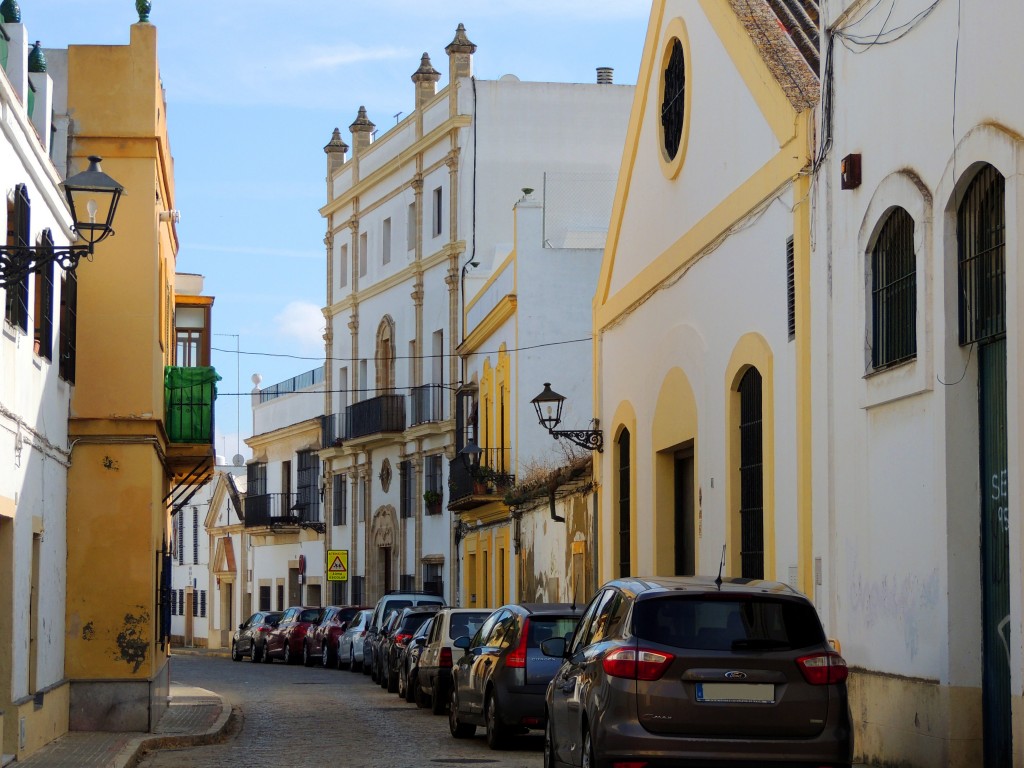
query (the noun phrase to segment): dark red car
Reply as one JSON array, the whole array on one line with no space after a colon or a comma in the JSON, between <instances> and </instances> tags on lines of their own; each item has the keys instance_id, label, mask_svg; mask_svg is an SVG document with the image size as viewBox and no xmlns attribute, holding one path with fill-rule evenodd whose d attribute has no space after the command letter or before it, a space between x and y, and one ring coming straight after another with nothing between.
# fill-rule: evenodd
<instances>
[{"instance_id":1,"label":"dark red car","mask_svg":"<svg viewBox=\"0 0 1024 768\"><path fill-rule=\"evenodd\" d=\"M280 658L287 664L297 663L301 657L304 642L307 632L319 623L324 609L317 607L296 606L288 608L267 635L263 660L269 663L275 658Z\"/></svg>"},{"instance_id":2,"label":"dark red car","mask_svg":"<svg viewBox=\"0 0 1024 768\"><path fill-rule=\"evenodd\" d=\"M353 617L361 610L370 608L370 606L328 606L324 611L319 624L308 631L304 640L302 658L305 666L312 666L317 658L321 663L324 667L333 667L337 665L337 656L339 639Z\"/></svg>"}]
</instances>

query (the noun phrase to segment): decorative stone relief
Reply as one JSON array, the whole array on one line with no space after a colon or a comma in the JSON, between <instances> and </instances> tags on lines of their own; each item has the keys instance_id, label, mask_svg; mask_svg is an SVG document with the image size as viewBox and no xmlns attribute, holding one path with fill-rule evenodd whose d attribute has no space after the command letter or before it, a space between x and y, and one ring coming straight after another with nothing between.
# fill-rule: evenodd
<instances>
[{"instance_id":1,"label":"decorative stone relief","mask_svg":"<svg viewBox=\"0 0 1024 768\"><path fill-rule=\"evenodd\" d=\"M389 490L392 478L392 471L391 464L388 458L384 458L379 474L379 478L383 492L387 493Z\"/></svg>"}]
</instances>

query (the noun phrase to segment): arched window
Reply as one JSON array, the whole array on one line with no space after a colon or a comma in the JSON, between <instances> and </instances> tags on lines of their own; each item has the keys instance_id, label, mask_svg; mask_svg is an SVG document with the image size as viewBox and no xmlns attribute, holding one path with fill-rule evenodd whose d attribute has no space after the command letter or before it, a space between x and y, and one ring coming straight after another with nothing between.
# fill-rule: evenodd
<instances>
[{"instance_id":1,"label":"arched window","mask_svg":"<svg viewBox=\"0 0 1024 768\"><path fill-rule=\"evenodd\" d=\"M630 495L631 479L630 456L630 432L624 428L617 441L618 501L617 499L618 520L619 577L625 577L631 575L631 502Z\"/></svg>"},{"instance_id":2,"label":"arched window","mask_svg":"<svg viewBox=\"0 0 1024 768\"><path fill-rule=\"evenodd\" d=\"M740 412L739 428L740 434L740 538L741 576L745 578L764 579L764 529L763 506L762 377L756 368L750 367L739 382Z\"/></svg>"},{"instance_id":3,"label":"arched window","mask_svg":"<svg viewBox=\"0 0 1024 768\"><path fill-rule=\"evenodd\" d=\"M894 208L887 217L874 246L871 256L872 316L872 368L882 368L916 357L916 269L914 243L914 221L904 208Z\"/></svg>"},{"instance_id":4,"label":"arched window","mask_svg":"<svg viewBox=\"0 0 1024 768\"><path fill-rule=\"evenodd\" d=\"M391 393L395 386L395 333L394 322L390 316L385 316L378 327L375 358L376 382L377 395L382 395Z\"/></svg>"},{"instance_id":5,"label":"arched window","mask_svg":"<svg viewBox=\"0 0 1024 768\"><path fill-rule=\"evenodd\" d=\"M959 323L959 340L962 345L993 338L1005 333L1006 322L1005 254L1005 180L990 164L978 173L967 188L958 211Z\"/></svg>"}]
</instances>

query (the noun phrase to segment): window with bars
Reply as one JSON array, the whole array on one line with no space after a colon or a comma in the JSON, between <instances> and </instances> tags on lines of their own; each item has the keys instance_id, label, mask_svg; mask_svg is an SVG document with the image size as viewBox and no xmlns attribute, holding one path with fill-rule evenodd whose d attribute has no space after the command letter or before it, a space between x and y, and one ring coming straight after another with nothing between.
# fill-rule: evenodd
<instances>
[{"instance_id":1,"label":"window with bars","mask_svg":"<svg viewBox=\"0 0 1024 768\"><path fill-rule=\"evenodd\" d=\"M319 456L315 451L309 450L297 451L297 504L300 508L304 519L310 522L320 522L319 499Z\"/></svg>"},{"instance_id":2,"label":"window with bars","mask_svg":"<svg viewBox=\"0 0 1024 768\"><path fill-rule=\"evenodd\" d=\"M425 563L423 566L423 591L435 594L440 596L444 596L443 564L439 563Z\"/></svg>"},{"instance_id":3,"label":"window with bars","mask_svg":"<svg viewBox=\"0 0 1024 768\"><path fill-rule=\"evenodd\" d=\"M179 566L184 564L184 516L183 512L179 510L177 517L177 557Z\"/></svg>"},{"instance_id":4,"label":"window with bars","mask_svg":"<svg viewBox=\"0 0 1024 768\"><path fill-rule=\"evenodd\" d=\"M442 481L442 464L443 456L438 453L425 457L424 477L425 495L434 498L431 494L436 494L436 502L426 501L426 514L441 514L444 496Z\"/></svg>"},{"instance_id":5,"label":"window with bars","mask_svg":"<svg viewBox=\"0 0 1024 768\"><path fill-rule=\"evenodd\" d=\"M339 474L334 476L333 493L333 524L337 526L343 525L347 525L348 483L346 474Z\"/></svg>"},{"instance_id":6,"label":"window with bars","mask_svg":"<svg viewBox=\"0 0 1024 768\"><path fill-rule=\"evenodd\" d=\"M59 355L58 372L61 379L74 384L76 371L77 341L77 275L73 272L65 272L61 279L61 292L59 316Z\"/></svg>"},{"instance_id":7,"label":"window with bars","mask_svg":"<svg viewBox=\"0 0 1024 768\"><path fill-rule=\"evenodd\" d=\"M55 264L50 261L36 272L35 281L33 322L34 328L34 353L47 360L52 360L53 342L54 280ZM50 230L46 228L40 236L39 243L41 247L53 249L54 243Z\"/></svg>"},{"instance_id":8,"label":"window with bars","mask_svg":"<svg viewBox=\"0 0 1024 768\"><path fill-rule=\"evenodd\" d=\"M400 574L400 582L399 586L401 591L405 592L414 591L415 589L415 576L411 574Z\"/></svg>"},{"instance_id":9,"label":"window with bars","mask_svg":"<svg viewBox=\"0 0 1024 768\"><path fill-rule=\"evenodd\" d=\"M365 601L365 577L361 576L356 576L352 578L352 604L357 605L362 605Z\"/></svg>"},{"instance_id":10,"label":"window with bars","mask_svg":"<svg viewBox=\"0 0 1024 768\"><path fill-rule=\"evenodd\" d=\"M185 589L178 589L178 614L184 616L185 614L184 604L185 604Z\"/></svg>"},{"instance_id":11,"label":"window with bars","mask_svg":"<svg viewBox=\"0 0 1024 768\"><path fill-rule=\"evenodd\" d=\"M13 197L8 203L8 216L7 245L26 247L30 245L30 203L26 184L19 184L15 186ZM28 329L28 309L29 275L27 274L15 284L7 286L5 294L5 318L8 323L26 333Z\"/></svg>"},{"instance_id":12,"label":"window with bars","mask_svg":"<svg viewBox=\"0 0 1024 768\"><path fill-rule=\"evenodd\" d=\"M285 588L284 584L278 584L276 591L277 605L276 610L281 611L285 610Z\"/></svg>"},{"instance_id":13,"label":"window with bars","mask_svg":"<svg viewBox=\"0 0 1024 768\"><path fill-rule=\"evenodd\" d=\"M914 221L904 208L896 208L888 215L871 253L872 319L871 337L872 341L871 358L872 368L880 369L914 358L916 354L916 259L914 245Z\"/></svg>"},{"instance_id":14,"label":"window with bars","mask_svg":"<svg viewBox=\"0 0 1024 768\"><path fill-rule=\"evenodd\" d=\"M198 617L199 613L199 604L198 595L194 590L193 594L192 609L192 617Z\"/></svg>"},{"instance_id":15,"label":"window with bars","mask_svg":"<svg viewBox=\"0 0 1024 768\"><path fill-rule=\"evenodd\" d=\"M193 507L192 524L192 530L193 556L192 560L193 564L199 564L199 513L197 507Z\"/></svg>"},{"instance_id":16,"label":"window with bars","mask_svg":"<svg viewBox=\"0 0 1024 768\"><path fill-rule=\"evenodd\" d=\"M630 461L630 432L624 429L617 442L618 499L618 534L619 556L619 573L622 578L631 575L631 515L630 486L631 482Z\"/></svg>"},{"instance_id":17,"label":"window with bars","mask_svg":"<svg viewBox=\"0 0 1024 768\"><path fill-rule=\"evenodd\" d=\"M349 604L347 596L348 590L348 583L343 581L335 581L331 583L331 600L333 605L344 605Z\"/></svg>"},{"instance_id":18,"label":"window with bars","mask_svg":"<svg viewBox=\"0 0 1024 768\"><path fill-rule=\"evenodd\" d=\"M260 462L247 464L247 497L263 496L267 494L267 463Z\"/></svg>"},{"instance_id":19,"label":"window with bars","mask_svg":"<svg viewBox=\"0 0 1024 768\"><path fill-rule=\"evenodd\" d=\"M739 437L740 441L740 541L741 573L742 578L764 579L763 525L763 463L762 420L763 416L762 391L762 378L757 368L751 367L743 375L738 388L740 403Z\"/></svg>"},{"instance_id":20,"label":"window with bars","mask_svg":"<svg viewBox=\"0 0 1024 768\"><path fill-rule=\"evenodd\" d=\"M796 329L795 284L795 259L794 240L791 236L787 241L786 250L787 294L787 308L788 336L789 340L794 340Z\"/></svg>"},{"instance_id":21,"label":"window with bars","mask_svg":"<svg viewBox=\"0 0 1024 768\"><path fill-rule=\"evenodd\" d=\"M199 590L199 618L207 618L207 590Z\"/></svg>"},{"instance_id":22,"label":"window with bars","mask_svg":"<svg viewBox=\"0 0 1024 768\"><path fill-rule=\"evenodd\" d=\"M259 588L259 611L271 611L271 587L268 585L261 585Z\"/></svg>"},{"instance_id":23,"label":"window with bars","mask_svg":"<svg viewBox=\"0 0 1024 768\"><path fill-rule=\"evenodd\" d=\"M957 234L959 286L959 340L961 345L995 339L1006 333L1005 245L1006 229L1005 200L1005 178L993 167L987 164L970 183L958 208Z\"/></svg>"},{"instance_id":24,"label":"window with bars","mask_svg":"<svg viewBox=\"0 0 1024 768\"><path fill-rule=\"evenodd\" d=\"M400 493L399 504L399 514L400 518L409 518L413 517L413 499L412 484L416 478L410 461L403 461L398 463L399 479L399 489Z\"/></svg>"},{"instance_id":25,"label":"window with bars","mask_svg":"<svg viewBox=\"0 0 1024 768\"><path fill-rule=\"evenodd\" d=\"M177 607L176 590L172 590L171 594L170 605L170 615L174 616L178 614Z\"/></svg>"}]
</instances>

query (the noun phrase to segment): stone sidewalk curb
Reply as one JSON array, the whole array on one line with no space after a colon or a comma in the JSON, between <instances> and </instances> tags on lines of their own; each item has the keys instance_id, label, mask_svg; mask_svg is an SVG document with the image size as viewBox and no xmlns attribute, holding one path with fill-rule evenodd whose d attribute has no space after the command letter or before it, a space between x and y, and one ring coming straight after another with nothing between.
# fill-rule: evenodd
<instances>
[{"instance_id":1,"label":"stone sidewalk curb","mask_svg":"<svg viewBox=\"0 0 1024 768\"><path fill-rule=\"evenodd\" d=\"M239 709L227 706L222 701L220 714L214 724L204 732L192 734L152 735L141 736L132 740L120 751L111 764L111 768L133 768L138 765L145 753L157 750L209 745L224 742L227 738L229 726L240 719L241 713Z\"/></svg>"},{"instance_id":2,"label":"stone sidewalk curb","mask_svg":"<svg viewBox=\"0 0 1024 768\"><path fill-rule=\"evenodd\" d=\"M197 656L223 658L231 658L230 650L225 649L189 648L181 647L172 647L171 654L171 659L175 656Z\"/></svg>"}]
</instances>

